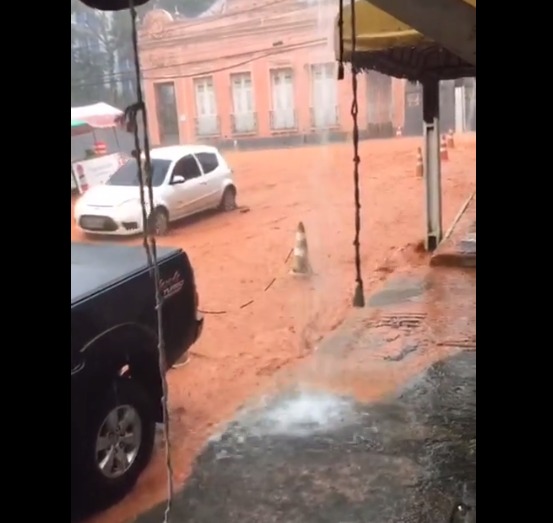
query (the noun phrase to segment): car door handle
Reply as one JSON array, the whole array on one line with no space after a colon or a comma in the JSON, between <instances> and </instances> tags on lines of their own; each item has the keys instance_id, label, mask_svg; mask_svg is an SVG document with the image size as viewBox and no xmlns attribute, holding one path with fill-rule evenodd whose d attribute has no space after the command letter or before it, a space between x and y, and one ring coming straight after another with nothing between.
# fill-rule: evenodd
<instances>
[{"instance_id":1,"label":"car door handle","mask_svg":"<svg viewBox=\"0 0 553 523\"><path fill-rule=\"evenodd\" d=\"M207 185L207 182L200 182L200 185Z\"/></svg>"}]
</instances>

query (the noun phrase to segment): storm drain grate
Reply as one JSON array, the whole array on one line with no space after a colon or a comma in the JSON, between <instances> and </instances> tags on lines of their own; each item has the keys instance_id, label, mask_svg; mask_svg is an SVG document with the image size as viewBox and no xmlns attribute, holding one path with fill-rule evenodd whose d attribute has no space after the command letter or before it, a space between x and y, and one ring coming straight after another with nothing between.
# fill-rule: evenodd
<instances>
[{"instance_id":1,"label":"storm drain grate","mask_svg":"<svg viewBox=\"0 0 553 523\"><path fill-rule=\"evenodd\" d=\"M386 327L393 328L405 328L414 329L420 327L426 316L426 313L400 313L396 314L389 314L383 315L376 319L369 321L367 327L372 328Z\"/></svg>"},{"instance_id":2,"label":"storm drain grate","mask_svg":"<svg viewBox=\"0 0 553 523\"><path fill-rule=\"evenodd\" d=\"M471 349L476 350L476 335L470 336L458 339L444 340L437 342L437 345L440 346L456 348Z\"/></svg>"}]
</instances>

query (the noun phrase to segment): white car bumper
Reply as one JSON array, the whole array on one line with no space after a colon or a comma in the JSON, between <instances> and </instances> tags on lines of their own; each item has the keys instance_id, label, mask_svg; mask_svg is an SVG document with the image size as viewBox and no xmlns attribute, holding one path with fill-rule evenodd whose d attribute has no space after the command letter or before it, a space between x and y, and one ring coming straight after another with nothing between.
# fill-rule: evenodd
<instances>
[{"instance_id":1,"label":"white car bumper","mask_svg":"<svg viewBox=\"0 0 553 523\"><path fill-rule=\"evenodd\" d=\"M139 234L143 231L142 220L142 216L128 215L124 215L117 212L117 209L109 208L89 208L82 209L80 213L74 217L78 228L83 232L89 234L123 236L127 236Z\"/></svg>"}]
</instances>

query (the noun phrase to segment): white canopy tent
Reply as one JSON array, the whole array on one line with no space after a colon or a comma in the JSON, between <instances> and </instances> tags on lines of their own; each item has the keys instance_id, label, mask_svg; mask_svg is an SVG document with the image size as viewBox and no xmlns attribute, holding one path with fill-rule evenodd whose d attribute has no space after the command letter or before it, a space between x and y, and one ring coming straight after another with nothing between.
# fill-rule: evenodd
<instances>
[{"instance_id":1,"label":"white canopy tent","mask_svg":"<svg viewBox=\"0 0 553 523\"><path fill-rule=\"evenodd\" d=\"M123 113L123 111L108 104L101 102L95 104L71 108L71 121L78 121L85 122L93 128L113 128L117 126L117 120Z\"/></svg>"}]
</instances>

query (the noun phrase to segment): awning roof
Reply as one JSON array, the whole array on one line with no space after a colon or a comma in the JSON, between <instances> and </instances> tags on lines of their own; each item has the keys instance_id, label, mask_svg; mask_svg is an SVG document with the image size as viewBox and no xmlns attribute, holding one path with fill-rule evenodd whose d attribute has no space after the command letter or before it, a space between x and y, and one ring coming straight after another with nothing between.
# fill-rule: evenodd
<instances>
[{"instance_id":1,"label":"awning roof","mask_svg":"<svg viewBox=\"0 0 553 523\"><path fill-rule=\"evenodd\" d=\"M439 77L439 79L451 79L471 76L475 76L475 67L469 64L418 32L365 0L356 0L356 52L353 58L351 50L351 5L344 6L343 21L343 60L363 69L374 69L388 75L413 80L422 80L426 77ZM340 31L337 27L335 39L336 55L340 59ZM475 8L477 0L462 0Z\"/></svg>"},{"instance_id":2,"label":"awning roof","mask_svg":"<svg viewBox=\"0 0 553 523\"><path fill-rule=\"evenodd\" d=\"M83 121L79 120L71 120L71 136L77 136L88 133L93 131L93 128L87 123Z\"/></svg>"},{"instance_id":3,"label":"awning roof","mask_svg":"<svg viewBox=\"0 0 553 523\"><path fill-rule=\"evenodd\" d=\"M88 125L93 128L111 128L117 125L116 119L124 113L119 109L102 102L96 104L85 106L71 108L71 116L72 128L74 127L72 122L81 122Z\"/></svg>"},{"instance_id":4,"label":"awning roof","mask_svg":"<svg viewBox=\"0 0 553 523\"><path fill-rule=\"evenodd\" d=\"M71 128L78 128L84 126L88 126L88 124L86 122L78 120L72 120L71 123Z\"/></svg>"}]
</instances>

